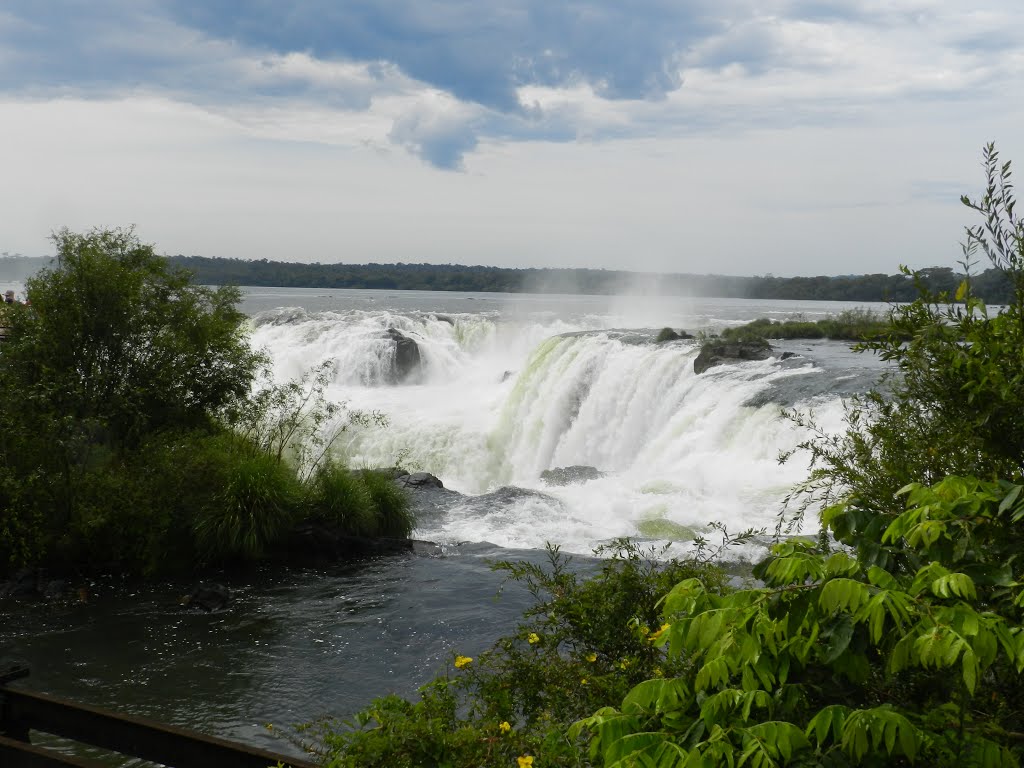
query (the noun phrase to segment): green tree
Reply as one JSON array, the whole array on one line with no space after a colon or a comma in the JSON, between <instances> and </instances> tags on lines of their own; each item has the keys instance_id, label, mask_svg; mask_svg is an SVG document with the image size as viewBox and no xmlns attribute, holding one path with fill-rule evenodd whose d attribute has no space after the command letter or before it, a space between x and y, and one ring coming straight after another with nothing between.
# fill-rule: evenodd
<instances>
[{"instance_id":1,"label":"green tree","mask_svg":"<svg viewBox=\"0 0 1024 768\"><path fill-rule=\"evenodd\" d=\"M131 229L73 233L65 229L55 234L56 264L26 281L31 307L14 314L12 332L0 360L0 385L5 386L5 400L31 405L30 411L50 423L55 413L65 425L88 426L122 448L133 448L144 435L170 426L201 423L247 395L254 377L266 360L246 344L242 314L236 307L241 295L236 287L209 288L193 284L189 272L172 268L150 245L142 244Z\"/></svg>"},{"instance_id":2,"label":"green tree","mask_svg":"<svg viewBox=\"0 0 1024 768\"><path fill-rule=\"evenodd\" d=\"M247 397L254 376L265 359L247 345L237 289L194 286L187 272L173 268L130 230L97 230L81 235L64 229L53 235L58 254L54 264L26 282L31 305L9 308L8 334L0 354L0 493L7 513L0 547L17 561L33 561L63 540L93 541L92 550L113 549L106 555L116 561L127 541L144 538L146 469L135 466L139 450L161 434L192 429L216 429L216 419L228 407Z\"/></svg>"}]
</instances>

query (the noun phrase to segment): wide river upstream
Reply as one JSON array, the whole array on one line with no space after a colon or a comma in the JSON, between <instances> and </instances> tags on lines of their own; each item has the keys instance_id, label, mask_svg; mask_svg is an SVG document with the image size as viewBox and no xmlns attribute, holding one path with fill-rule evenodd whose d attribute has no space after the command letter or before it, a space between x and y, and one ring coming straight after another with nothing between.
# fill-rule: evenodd
<instances>
[{"instance_id":1,"label":"wide river upstream","mask_svg":"<svg viewBox=\"0 0 1024 768\"><path fill-rule=\"evenodd\" d=\"M301 289L251 288L242 306L252 320L252 343L271 355L274 377L283 383L328 360L335 364L328 395L351 409L385 413L389 426L346 429L333 447L353 467L402 466L435 474L450 491L414 497L418 517L415 553L320 569L257 569L225 579L233 593L228 609L207 614L189 611L178 604L194 583L145 583L98 578L83 599L0 603L0 658L26 659L33 668L27 687L291 753L295 748L275 734L328 715L345 718L383 693L410 694L450 663L455 652L474 656L511 628L531 598L513 585L496 598L502 579L488 565L496 559L543 559L547 542L575 555L584 568L595 546L624 536L685 553L691 537L718 520L734 530L755 526L774 530L783 496L807 473L806 458L799 455L780 467L778 456L803 437L783 411L811 409L820 425L834 431L842 426L842 397L868 388L882 371L879 362L836 341L779 341L770 360L717 367L695 376L696 341L654 342L659 329L714 330L762 317L820 319L855 307L846 303ZM420 365L396 384L396 333L416 343ZM586 482L558 486L541 480L543 470L587 466L600 472ZM760 544L731 554L752 561L764 550Z\"/></svg>"}]
</instances>

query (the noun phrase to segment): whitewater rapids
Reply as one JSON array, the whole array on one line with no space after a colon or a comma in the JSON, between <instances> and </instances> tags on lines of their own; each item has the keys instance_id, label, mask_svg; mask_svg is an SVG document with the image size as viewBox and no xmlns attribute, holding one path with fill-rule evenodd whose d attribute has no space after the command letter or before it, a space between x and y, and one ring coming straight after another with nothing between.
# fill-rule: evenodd
<instances>
[{"instance_id":1,"label":"whitewater rapids","mask_svg":"<svg viewBox=\"0 0 1024 768\"><path fill-rule=\"evenodd\" d=\"M779 465L779 453L793 449L803 436L783 412L786 407L813 408L820 424L839 428L844 380L865 386L873 374L841 346L823 342L785 347L797 355L782 362L780 353L766 361L716 367L699 376L693 370L697 341L654 342L658 327L623 328L621 314L508 311L438 312L410 309L305 308L294 306L260 311L253 316L253 343L271 353L276 380L286 381L327 360L336 365L327 396L359 410L384 412L391 423L384 429L349 429L334 448L351 467L402 467L436 474L448 488L465 495L446 497L444 513L421 516L414 536L444 544L487 542L515 549L537 549L551 541L569 552L587 553L613 538L628 537L681 547L715 520L736 531L750 527L774 529L782 498L807 472L806 457ZM388 384L396 350L386 330L394 329L418 344L420 369L405 384ZM576 465L592 466L604 474L585 483L553 487L541 480L542 471ZM719 324L739 323L725 312Z\"/></svg>"}]
</instances>

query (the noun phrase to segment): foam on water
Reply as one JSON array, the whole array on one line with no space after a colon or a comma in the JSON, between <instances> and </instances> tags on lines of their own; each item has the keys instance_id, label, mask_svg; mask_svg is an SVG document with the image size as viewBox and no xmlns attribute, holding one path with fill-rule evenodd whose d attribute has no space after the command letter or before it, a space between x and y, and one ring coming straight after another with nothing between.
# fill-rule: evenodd
<instances>
[{"instance_id":1,"label":"foam on water","mask_svg":"<svg viewBox=\"0 0 1024 768\"><path fill-rule=\"evenodd\" d=\"M613 326L622 316L581 316L572 322L552 313L504 317L497 312L437 314L411 311L363 310L311 312L281 309L255 316L253 341L271 352L277 377L284 381L327 359L338 365L329 395L358 409L383 411L391 422L386 429L349 431L337 445L351 466L391 466L400 458L406 466L438 475L447 487L474 497L508 486L539 491L531 494L495 494L456 502L447 514L422 523L415 535L442 542L489 541L506 547L535 548L554 541L570 551L587 552L612 538L682 539L718 520L733 529L774 525L781 498L807 471L800 460L779 466L778 454L795 446L800 436L775 403L758 395L790 378L821 375L814 365L783 366L776 360L715 368L700 376L693 373L696 342L653 343L654 330L617 330ZM418 342L423 369L413 385L385 386L395 349L384 333L390 327ZM604 476L581 484L550 488L539 478L543 470L574 465L595 466ZM818 417L838 424L839 397L818 401Z\"/></svg>"}]
</instances>

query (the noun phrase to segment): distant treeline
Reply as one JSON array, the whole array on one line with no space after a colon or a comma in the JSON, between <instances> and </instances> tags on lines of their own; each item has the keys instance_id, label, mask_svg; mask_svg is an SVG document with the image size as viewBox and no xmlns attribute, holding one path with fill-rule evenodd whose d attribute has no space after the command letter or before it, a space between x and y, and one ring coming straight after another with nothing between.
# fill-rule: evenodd
<instances>
[{"instance_id":1,"label":"distant treeline","mask_svg":"<svg viewBox=\"0 0 1024 768\"><path fill-rule=\"evenodd\" d=\"M513 292L616 294L634 290L654 289L668 295L732 298L853 301L912 301L918 296L911 278L903 274L879 274L803 277L697 275L691 274L659 274L590 269L525 269L478 266L415 264L321 264L218 258L180 255L167 257L172 263L189 269L200 284L294 287L483 292ZM990 304L1004 304L1011 299L1011 287L1004 273L994 268L972 276L973 292ZM954 292L964 276L947 267L932 267L920 271L920 277L930 290ZM47 258L0 258L0 279L18 280L49 263Z\"/></svg>"}]
</instances>

